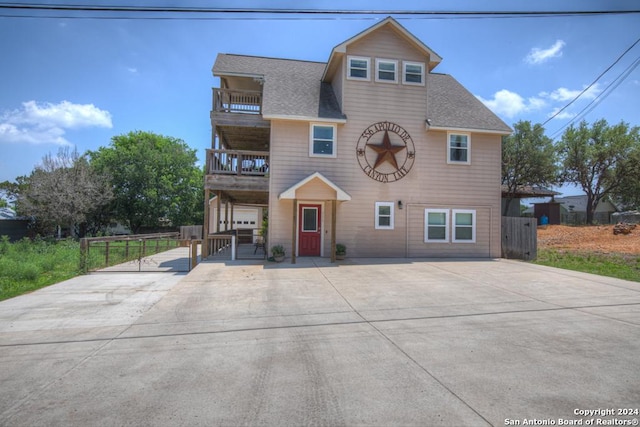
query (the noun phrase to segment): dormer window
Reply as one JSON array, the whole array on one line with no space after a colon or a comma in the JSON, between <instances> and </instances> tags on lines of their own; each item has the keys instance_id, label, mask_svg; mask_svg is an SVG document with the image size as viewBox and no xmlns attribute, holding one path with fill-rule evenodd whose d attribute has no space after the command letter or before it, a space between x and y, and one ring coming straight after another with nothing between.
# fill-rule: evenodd
<instances>
[{"instance_id":1,"label":"dormer window","mask_svg":"<svg viewBox=\"0 0 640 427\"><path fill-rule=\"evenodd\" d=\"M348 65L347 78L354 80L362 80L369 81L370 58L362 57L348 56Z\"/></svg>"},{"instance_id":2,"label":"dormer window","mask_svg":"<svg viewBox=\"0 0 640 427\"><path fill-rule=\"evenodd\" d=\"M376 59L376 81L380 82L397 83L397 75L398 61L385 59Z\"/></svg>"},{"instance_id":3,"label":"dormer window","mask_svg":"<svg viewBox=\"0 0 640 427\"><path fill-rule=\"evenodd\" d=\"M424 85L424 80L425 72L424 63L408 62L403 62L403 84L416 85Z\"/></svg>"}]
</instances>

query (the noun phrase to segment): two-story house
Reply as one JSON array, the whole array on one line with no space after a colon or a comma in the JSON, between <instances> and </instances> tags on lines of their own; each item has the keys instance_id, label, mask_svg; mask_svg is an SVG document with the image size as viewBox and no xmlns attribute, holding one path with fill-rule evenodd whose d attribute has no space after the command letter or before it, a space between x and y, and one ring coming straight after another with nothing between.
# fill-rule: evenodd
<instances>
[{"instance_id":1,"label":"two-story house","mask_svg":"<svg viewBox=\"0 0 640 427\"><path fill-rule=\"evenodd\" d=\"M215 88L211 115L213 132L212 149L207 152L206 200L217 200L217 211L236 205L268 206L268 245L282 244L293 263L300 256L332 257L336 243L346 244L349 257L499 257L501 253L501 138L512 130L451 76L432 72L442 58L390 17L333 48L326 63L224 54L217 55L212 74L220 78L220 88ZM207 233L219 232L206 225Z\"/></svg>"}]
</instances>

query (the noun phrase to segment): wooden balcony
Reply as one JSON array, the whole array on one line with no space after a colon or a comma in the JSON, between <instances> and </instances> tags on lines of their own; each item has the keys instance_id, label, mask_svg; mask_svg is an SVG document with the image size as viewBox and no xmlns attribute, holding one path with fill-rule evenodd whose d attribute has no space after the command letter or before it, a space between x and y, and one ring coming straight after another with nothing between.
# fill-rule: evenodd
<instances>
[{"instance_id":1,"label":"wooden balcony","mask_svg":"<svg viewBox=\"0 0 640 427\"><path fill-rule=\"evenodd\" d=\"M205 180L205 188L222 191L229 195L234 201L249 203L266 203L269 185L269 153L262 151L230 150L220 150L208 149L207 154L207 172Z\"/></svg>"},{"instance_id":2,"label":"wooden balcony","mask_svg":"<svg viewBox=\"0 0 640 427\"><path fill-rule=\"evenodd\" d=\"M223 149L219 150L211 149L206 150L207 156L208 175L227 175L250 176L264 176L268 173L269 165L269 153L265 151L227 150Z\"/></svg>"},{"instance_id":3,"label":"wooden balcony","mask_svg":"<svg viewBox=\"0 0 640 427\"><path fill-rule=\"evenodd\" d=\"M211 114L211 119L216 125L231 126L250 126L269 127L269 122L262 119L262 92L258 91L227 89L213 88L213 106Z\"/></svg>"}]
</instances>

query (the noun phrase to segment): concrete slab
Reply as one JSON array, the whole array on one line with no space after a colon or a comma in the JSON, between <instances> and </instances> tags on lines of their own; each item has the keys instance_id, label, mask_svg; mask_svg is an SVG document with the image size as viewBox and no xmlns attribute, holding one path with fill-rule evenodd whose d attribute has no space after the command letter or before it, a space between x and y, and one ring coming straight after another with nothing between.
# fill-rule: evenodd
<instances>
[{"instance_id":1,"label":"concrete slab","mask_svg":"<svg viewBox=\"0 0 640 427\"><path fill-rule=\"evenodd\" d=\"M43 295L35 293L0 303L0 380L4 391L0 397L0 425L506 425L527 420L593 419L573 413L577 409L640 408L640 284L510 261L460 261L355 259L332 265L325 259L301 258L297 265L244 261L201 264L176 285L160 279L153 283L106 282L99 298L78 283L75 295L56 290ZM113 291L115 304L109 304L106 295ZM633 417L616 417L631 422Z\"/></svg>"}]
</instances>

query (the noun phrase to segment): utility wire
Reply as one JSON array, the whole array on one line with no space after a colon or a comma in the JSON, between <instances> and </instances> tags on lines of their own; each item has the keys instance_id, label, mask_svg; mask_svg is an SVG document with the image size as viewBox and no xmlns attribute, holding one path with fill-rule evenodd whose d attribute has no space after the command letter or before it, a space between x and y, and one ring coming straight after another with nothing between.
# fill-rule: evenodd
<instances>
[{"instance_id":1,"label":"utility wire","mask_svg":"<svg viewBox=\"0 0 640 427\"><path fill-rule=\"evenodd\" d=\"M640 13L640 9L630 10L609 10L575 11L568 10L554 11L501 11L497 10L481 11L438 11L416 10L361 10L331 9L302 9L280 8L228 8L206 7L173 7L141 6L102 5L44 4L40 3L0 3L0 9L28 11L65 11L98 12L137 12L190 14L201 13L226 14L285 14L308 15L403 15L426 16L485 16L489 17L504 16L522 16L526 17L543 16L579 16L625 14L635 14Z\"/></svg>"},{"instance_id":2,"label":"utility wire","mask_svg":"<svg viewBox=\"0 0 640 427\"><path fill-rule=\"evenodd\" d=\"M640 42L640 38L639 38L628 48L608 67L590 84L573 99L567 104L556 112L544 122L542 124L543 127L551 120L557 116L563 111L571 105L586 92L593 86L610 70L634 47Z\"/></svg>"},{"instance_id":3,"label":"utility wire","mask_svg":"<svg viewBox=\"0 0 640 427\"><path fill-rule=\"evenodd\" d=\"M638 57L620 74L595 98L580 111L577 115L551 135L551 139L555 139L564 129L583 118L605 99L640 65L640 57Z\"/></svg>"}]
</instances>

